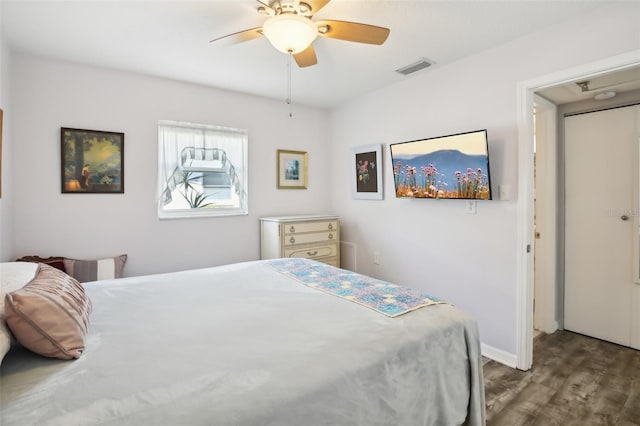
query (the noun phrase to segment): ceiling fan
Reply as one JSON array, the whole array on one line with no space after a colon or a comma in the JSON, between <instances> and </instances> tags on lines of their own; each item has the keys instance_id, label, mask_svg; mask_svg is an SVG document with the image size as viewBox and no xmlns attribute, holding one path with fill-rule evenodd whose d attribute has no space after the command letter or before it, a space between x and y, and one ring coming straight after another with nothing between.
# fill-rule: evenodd
<instances>
[{"instance_id":1,"label":"ceiling fan","mask_svg":"<svg viewBox=\"0 0 640 426\"><path fill-rule=\"evenodd\" d=\"M257 0L260 5L257 9L258 12L269 16L262 26L241 31L211 40L211 42L225 41L230 44L238 43L255 39L264 35L276 49L293 56L298 66L303 67L313 66L318 62L312 43L318 35L324 37L369 44L380 45L385 42L390 32L388 28L353 22L333 20L325 20L311 21L312 16L325 6L331 0Z\"/></svg>"}]
</instances>

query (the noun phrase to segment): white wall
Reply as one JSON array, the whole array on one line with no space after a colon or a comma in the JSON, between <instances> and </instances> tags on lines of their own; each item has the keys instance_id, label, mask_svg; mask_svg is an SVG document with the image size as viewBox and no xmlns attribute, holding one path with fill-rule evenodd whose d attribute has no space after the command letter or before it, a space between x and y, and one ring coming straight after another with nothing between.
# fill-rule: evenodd
<instances>
[{"instance_id":1,"label":"white wall","mask_svg":"<svg viewBox=\"0 0 640 426\"><path fill-rule=\"evenodd\" d=\"M326 111L294 106L294 118L289 118L286 103L191 84L53 61L15 54L12 66L14 157L16 255L59 255L78 258L93 258L126 253L130 256L124 272L127 276L209 266L259 258L259 217L266 215L325 212L329 201L328 154L326 143ZM237 217L159 220L156 213L157 125L159 119L177 120L249 129L249 215ZM60 127L125 132L125 194L61 194ZM309 151L309 190L276 190L276 152L279 148Z\"/></svg>"},{"instance_id":2,"label":"white wall","mask_svg":"<svg viewBox=\"0 0 640 426\"><path fill-rule=\"evenodd\" d=\"M320 110L296 107L294 120L288 119L284 103L195 85L17 55L7 60L3 51L0 81L2 93L11 82L12 157L15 216L7 221L7 199L0 200L0 231L15 228L15 244L6 244L3 232L0 258L33 254L87 258L128 253L127 276L256 259L259 255L259 217L264 215L321 212L338 213L342 218L344 240L356 243L359 271L418 288L446 299L478 318L484 345L516 356L516 250L517 199L516 83L639 48L640 4L633 2L606 7L567 23L443 67L434 66L400 83L368 95L326 114ZM248 128L250 133L250 215L245 217L159 221L155 210L157 122L161 118ZM502 182L512 186L511 201L479 201L477 215L465 214L463 201L396 200L394 194L387 144L483 128L488 128L494 198ZM60 126L125 132L125 194L60 194ZM350 180L350 147L375 143L385 144L385 201L351 200ZM275 189L275 151L279 148L304 150L310 153L310 187L305 191ZM372 265L373 251L381 252L381 266Z\"/></svg>"},{"instance_id":3,"label":"white wall","mask_svg":"<svg viewBox=\"0 0 640 426\"><path fill-rule=\"evenodd\" d=\"M482 341L487 348L510 357L515 365L516 339L517 251L525 249L516 245L517 205L517 83L554 72L640 48L640 2L603 7L595 12L446 66L430 68L400 83L368 95L333 111L330 116L331 133L329 139L336 162L333 170L333 211L342 217L343 239L356 244L358 271L417 288L444 298L474 316L479 322ZM493 201L478 201L476 216L465 213L465 202L454 200L401 200L395 198L388 144L474 130L488 128ZM384 168L385 201L352 200L350 189L350 147L373 143L384 144ZM498 201L499 184L510 184L511 201ZM379 267L373 264L373 251L381 252Z\"/></svg>"},{"instance_id":4,"label":"white wall","mask_svg":"<svg viewBox=\"0 0 640 426\"><path fill-rule=\"evenodd\" d=\"M0 262L12 259L13 255L14 233L13 210L13 202L12 149L13 145L11 136L12 132L11 118L13 114L11 101L10 66L11 58L10 51L0 30L0 106L3 110L3 128L1 180L2 190L0 201ZM2 2L0 2L0 18L2 11Z\"/></svg>"}]
</instances>

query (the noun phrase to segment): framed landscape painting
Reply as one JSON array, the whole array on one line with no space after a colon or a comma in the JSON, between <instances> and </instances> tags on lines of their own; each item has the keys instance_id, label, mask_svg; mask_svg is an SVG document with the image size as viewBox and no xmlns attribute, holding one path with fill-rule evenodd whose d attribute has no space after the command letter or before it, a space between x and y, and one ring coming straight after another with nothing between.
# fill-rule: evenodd
<instances>
[{"instance_id":1,"label":"framed landscape painting","mask_svg":"<svg viewBox=\"0 0 640 426\"><path fill-rule=\"evenodd\" d=\"M352 190L353 198L358 199L374 199L379 200L383 199L382 172L382 153L381 144L372 145L357 147L352 149L351 171Z\"/></svg>"},{"instance_id":2,"label":"framed landscape painting","mask_svg":"<svg viewBox=\"0 0 640 426\"><path fill-rule=\"evenodd\" d=\"M124 133L117 132L77 129L62 127L61 132L61 153L62 193L124 193Z\"/></svg>"},{"instance_id":3,"label":"framed landscape painting","mask_svg":"<svg viewBox=\"0 0 640 426\"><path fill-rule=\"evenodd\" d=\"M278 189L306 189L308 178L308 153L300 151L277 150L277 185Z\"/></svg>"}]
</instances>

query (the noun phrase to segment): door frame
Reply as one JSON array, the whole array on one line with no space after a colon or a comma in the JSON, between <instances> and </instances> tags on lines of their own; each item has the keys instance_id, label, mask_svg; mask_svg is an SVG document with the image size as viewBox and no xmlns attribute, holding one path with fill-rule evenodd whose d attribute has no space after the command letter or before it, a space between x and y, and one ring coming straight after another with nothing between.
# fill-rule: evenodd
<instances>
[{"instance_id":1,"label":"door frame","mask_svg":"<svg viewBox=\"0 0 640 426\"><path fill-rule=\"evenodd\" d=\"M517 305L516 334L516 368L523 370L530 370L533 359L533 297L534 291L533 258L534 233L533 202L534 193L533 182L533 121L534 93L539 90L566 83L626 69L640 65L640 50L634 50L622 54L521 82L517 83L518 168L517 237L517 286L516 301Z\"/></svg>"},{"instance_id":2,"label":"door frame","mask_svg":"<svg viewBox=\"0 0 640 426\"><path fill-rule=\"evenodd\" d=\"M557 237L558 221L557 212L558 176L557 149L557 106L553 103L534 93L535 113L535 142L536 148L534 174L535 189L534 193L535 201L534 209L535 214L534 255L534 328L548 334L555 332L559 328L556 320L557 306L557 265L558 259L557 250L558 244ZM536 238L539 233L541 238Z\"/></svg>"}]
</instances>

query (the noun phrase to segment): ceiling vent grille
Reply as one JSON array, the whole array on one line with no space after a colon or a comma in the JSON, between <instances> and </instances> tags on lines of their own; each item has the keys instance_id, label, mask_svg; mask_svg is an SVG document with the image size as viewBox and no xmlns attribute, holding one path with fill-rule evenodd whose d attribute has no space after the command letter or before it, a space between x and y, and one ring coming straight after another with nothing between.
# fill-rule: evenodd
<instances>
[{"instance_id":1,"label":"ceiling vent grille","mask_svg":"<svg viewBox=\"0 0 640 426\"><path fill-rule=\"evenodd\" d=\"M408 65L395 70L398 73L404 75L408 75L418 71L429 67L433 65L433 62L426 58L421 58L416 62Z\"/></svg>"}]
</instances>

